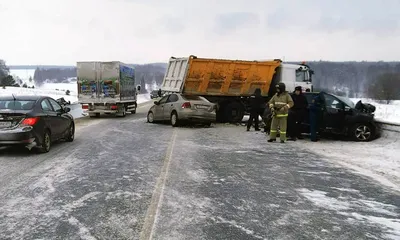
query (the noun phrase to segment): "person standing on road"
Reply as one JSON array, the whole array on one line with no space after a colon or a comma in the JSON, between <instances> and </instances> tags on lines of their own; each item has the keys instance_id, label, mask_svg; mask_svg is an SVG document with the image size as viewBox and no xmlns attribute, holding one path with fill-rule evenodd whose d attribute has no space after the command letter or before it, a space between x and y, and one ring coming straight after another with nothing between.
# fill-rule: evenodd
<instances>
[{"instance_id":1,"label":"person standing on road","mask_svg":"<svg viewBox=\"0 0 400 240\"><path fill-rule=\"evenodd\" d=\"M294 104L292 99L288 92L286 91L284 83L279 83L276 87L277 92L272 98L269 102L269 106L273 114L273 116L270 131L270 138L267 142L272 142L276 141L277 132L278 126L280 130L280 139L283 144L286 140L286 133L287 125L288 111Z\"/></svg>"},{"instance_id":2,"label":"person standing on road","mask_svg":"<svg viewBox=\"0 0 400 240\"><path fill-rule=\"evenodd\" d=\"M259 124L259 116L262 116L265 106L265 101L261 94L261 89L257 88L254 93L250 98L249 102L250 108L250 117L247 124L247 131L249 131L253 123L253 119L255 122L255 129L256 131L260 131Z\"/></svg>"},{"instance_id":3,"label":"person standing on road","mask_svg":"<svg viewBox=\"0 0 400 240\"><path fill-rule=\"evenodd\" d=\"M301 86L297 86L295 89L294 93L292 96L292 98L294 102L294 106L289 110L288 125L288 136L289 134L291 140L296 141L297 137L299 139L303 139L302 134L302 121L303 123L305 117L308 104L306 97L303 95Z\"/></svg>"},{"instance_id":4,"label":"person standing on road","mask_svg":"<svg viewBox=\"0 0 400 240\"><path fill-rule=\"evenodd\" d=\"M161 97L162 97L162 90L160 88L158 91L158 96Z\"/></svg>"},{"instance_id":5,"label":"person standing on road","mask_svg":"<svg viewBox=\"0 0 400 240\"><path fill-rule=\"evenodd\" d=\"M315 95L312 100L312 102L310 106L310 129L311 141L315 142L318 141L317 134L318 130L319 132L321 118L322 108L322 95L321 94Z\"/></svg>"}]
</instances>

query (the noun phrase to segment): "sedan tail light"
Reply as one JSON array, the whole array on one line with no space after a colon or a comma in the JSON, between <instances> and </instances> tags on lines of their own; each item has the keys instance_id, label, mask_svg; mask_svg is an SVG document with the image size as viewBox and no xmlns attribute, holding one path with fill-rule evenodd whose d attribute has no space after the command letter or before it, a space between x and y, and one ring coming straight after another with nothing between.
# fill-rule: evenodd
<instances>
[{"instance_id":1,"label":"sedan tail light","mask_svg":"<svg viewBox=\"0 0 400 240\"><path fill-rule=\"evenodd\" d=\"M182 108L191 108L191 106L190 102L186 102L182 104Z\"/></svg>"},{"instance_id":2,"label":"sedan tail light","mask_svg":"<svg viewBox=\"0 0 400 240\"><path fill-rule=\"evenodd\" d=\"M82 109L87 110L85 109L89 109L89 105L87 104L83 104L82 107Z\"/></svg>"},{"instance_id":3,"label":"sedan tail light","mask_svg":"<svg viewBox=\"0 0 400 240\"><path fill-rule=\"evenodd\" d=\"M32 126L36 124L38 122L39 118L40 117L32 117L30 118L25 118L21 123L21 125Z\"/></svg>"}]
</instances>

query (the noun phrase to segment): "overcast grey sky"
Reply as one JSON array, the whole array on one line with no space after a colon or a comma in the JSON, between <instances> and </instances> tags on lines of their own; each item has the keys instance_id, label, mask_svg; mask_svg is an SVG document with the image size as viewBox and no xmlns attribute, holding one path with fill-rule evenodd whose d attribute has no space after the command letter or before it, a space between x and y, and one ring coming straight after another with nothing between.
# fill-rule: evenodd
<instances>
[{"instance_id":1,"label":"overcast grey sky","mask_svg":"<svg viewBox=\"0 0 400 240\"><path fill-rule=\"evenodd\" d=\"M164 62L171 56L181 57L192 54L202 57L245 59L262 59L285 58L285 60L330 60L334 61L349 60L400 60L400 0L273 0L203 0L199 1L183 0L0 0L0 21L1 25L0 48L0 57L10 64L73 64L77 61L96 60L118 60L131 63Z\"/></svg>"}]
</instances>

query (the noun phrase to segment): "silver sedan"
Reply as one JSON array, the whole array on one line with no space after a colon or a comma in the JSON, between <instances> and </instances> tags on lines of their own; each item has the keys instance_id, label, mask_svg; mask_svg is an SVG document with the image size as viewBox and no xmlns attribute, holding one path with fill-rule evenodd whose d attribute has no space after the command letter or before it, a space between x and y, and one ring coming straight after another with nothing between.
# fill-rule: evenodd
<instances>
[{"instance_id":1,"label":"silver sedan","mask_svg":"<svg viewBox=\"0 0 400 240\"><path fill-rule=\"evenodd\" d=\"M202 123L209 126L211 123L216 122L216 104L210 102L203 97L199 96L187 95L177 93L173 93L165 96L158 101L155 101L153 106L149 109L147 117L148 122L151 123L159 121L170 121L172 126L177 126L183 122L193 122Z\"/></svg>"}]
</instances>

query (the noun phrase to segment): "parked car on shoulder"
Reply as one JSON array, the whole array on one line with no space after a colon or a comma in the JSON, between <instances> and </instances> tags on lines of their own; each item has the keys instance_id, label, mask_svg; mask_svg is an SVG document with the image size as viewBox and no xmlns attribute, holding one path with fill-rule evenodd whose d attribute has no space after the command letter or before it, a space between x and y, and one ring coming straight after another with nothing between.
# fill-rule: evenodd
<instances>
[{"instance_id":1,"label":"parked car on shoulder","mask_svg":"<svg viewBox=\"0 0 400 240\"><path fill-rule=\"evenodd\" d=\"M61 106L57 101L52 98L45 96L10 96L8 97L0 97L0 146L23 146L29 149L36 148L43 153L49 152L53 142L63 139L70 143L74 140L75 130L75 125L73 116L69 114L70 108Z\"/></svg>"},{"instance_id":2,"label":"parked car on shoulder","mask_svg":"<svg viewBox=\"0 0 400 240\"><path fill-rule=\"evenodd\" d=\"M360 101L356 104L346 97L338 96L327 92L315 93L307 92L303 94L306 96L309 106L312 102L312 100L317 94L321 94L321 109L319 129L320 129L319 133L330 133L347 136L356 141L370 141L376 138L379 134L379 129L375 122L374 115L375 107L370 104L365 104ZM307 115L305 119L303 132L309 133L309 115Z\"/></svg>"},{"instance_id":3,"label":"parked car on shoulder","mask_svg":"<svg viewBox=\"0 0 400 240\"><path fill-rule=\"evenodd\" d=\"M191 95L187 95L176 93L171 93L173 94L168 94L160 99L159 101L155 101L153 106L149 109L147 117L148 122L152 123L160 121L170 121L172 126L176 127L185 122L201 123L209 126L211 123L216 122L216 104L210 102L206 99L204 97Z\"/></svg>"}]
</instances>

